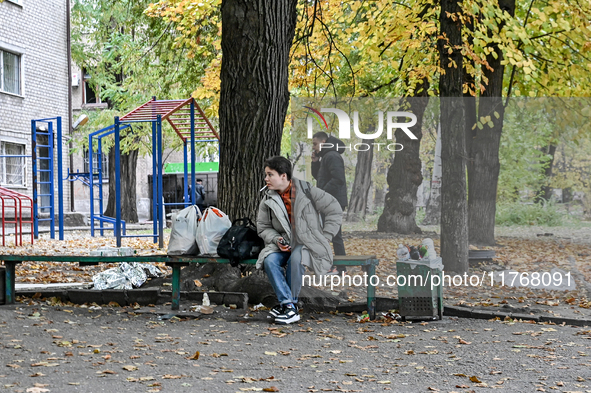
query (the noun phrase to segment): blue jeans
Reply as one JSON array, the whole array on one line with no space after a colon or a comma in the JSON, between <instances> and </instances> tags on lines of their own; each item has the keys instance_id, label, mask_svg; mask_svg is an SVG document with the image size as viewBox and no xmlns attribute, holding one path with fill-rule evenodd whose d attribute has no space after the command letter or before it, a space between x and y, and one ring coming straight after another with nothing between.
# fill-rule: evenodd
<instances>
[{"instance_id":1,"label":"blue jeans","mask_svg":"<svg viewBox=\"0 0 591 393\"><path fill-rule=\"evenodd\" d=\"M264 269L275 292L280 304L283 305L291 303L295 304L297 303L302 284L302 276L305 272L305 268L301 263L301 255L302 245L297 245L291 253L285 252L275 252L268 255L264 261Z\"/></svg>"}]
</instances>

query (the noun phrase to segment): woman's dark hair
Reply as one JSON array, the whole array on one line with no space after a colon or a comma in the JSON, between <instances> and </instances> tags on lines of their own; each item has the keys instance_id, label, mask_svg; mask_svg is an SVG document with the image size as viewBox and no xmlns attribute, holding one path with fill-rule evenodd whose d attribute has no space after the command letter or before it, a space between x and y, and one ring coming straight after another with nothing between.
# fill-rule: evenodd
<instances>
[{"instance_id":1,"label":"woman's dark hair","mask_svg":"<svg viewBox=\"0 0 591 393\"><path fill-rule=\"evenodd\" d=\"M286 174L288 180L291 180L292 174L292 165L290 161L286 158L281 156L275 156L267 159L264 164L264 167L268 167L272 170L275 170L279 175Z\"/></svg>"}]
</instances>

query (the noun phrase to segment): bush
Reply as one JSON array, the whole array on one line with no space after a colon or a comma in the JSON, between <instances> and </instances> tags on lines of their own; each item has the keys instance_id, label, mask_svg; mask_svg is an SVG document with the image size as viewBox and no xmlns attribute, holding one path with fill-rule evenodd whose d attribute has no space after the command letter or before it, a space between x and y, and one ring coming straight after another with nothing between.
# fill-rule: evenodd
<instances>
[{"instance_id":1,"label":"bush","mask_svg":"<svg viewBox=\"0 0 591 393\"><path fill-rule=\"evenodd\" d=\"M564 215L552 201L545 204L530 203L524 204L520 203L502 204L497 204L496 217L496 225L506 226L517 225L532 225L559 226L563 224L563 219Z\"/></svg>"}]
</instances>

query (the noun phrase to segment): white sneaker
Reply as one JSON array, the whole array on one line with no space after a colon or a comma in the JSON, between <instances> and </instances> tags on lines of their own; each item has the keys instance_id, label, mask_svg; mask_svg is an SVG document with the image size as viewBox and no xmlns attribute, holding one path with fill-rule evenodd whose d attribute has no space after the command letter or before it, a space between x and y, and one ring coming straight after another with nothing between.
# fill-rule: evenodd
<instances>
[{"instance_id":1,"label":"white sneaker","mask_svg":"<svg viewBox=\"0 0 591 393\"><path fill-rule=\"evenodd\" d=\"M275 323L284 325L299 321L300 320L300 316L297 310L293 307L284 307L282 313L278 315L275 319Z\"/></svg>"}]
</instances>

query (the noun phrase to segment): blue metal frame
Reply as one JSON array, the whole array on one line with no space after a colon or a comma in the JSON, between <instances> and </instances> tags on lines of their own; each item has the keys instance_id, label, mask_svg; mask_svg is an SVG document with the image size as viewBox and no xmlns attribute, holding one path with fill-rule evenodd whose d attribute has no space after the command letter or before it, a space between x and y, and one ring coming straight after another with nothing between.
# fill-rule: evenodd
<instances>
[{"instance_id":1,"label":"blue metal frame","mask_svg":"<svg viewBox=\"0 0 591 393\"><path fill-rule=\"evenodd\" d=\"M194 102L191 102L190 110L191 116L190 134L191 136L191 182L192 186L191 191L191 204L194 204L196 200L196 190L195 172L196 152L195 129L195 120L194 122L195 109Z\"/></svg>"},{"instance_id":2,"label":"blue metal frame","mask_svg":"<svg viewBox=\"0 0 591 393\"><path fill-rule=\"evenodd\" d=\"M157 115L155 120L121 120L116 116L114 120L116 129L121 124L137 123L142 122L152 123L152 199L153 235L127 235L116 234L117 238L117 246L120 246L122 237L153 237L154 243L158 242L160 248L164 248L164 238L165 206L176 205L187 207L195 201L195 164L196 160L195 151L195 105L192 101L190 105L191 115L191 195L189 195L188 169L187 164L188 159L187 144L186 140L183 145L184 153L184 171L185 175L184 184L184 192L185 200L181 203L164 203L163 192L163 152L162 129L162 119L161 115ZM119 170L116 170L116 193L120 193L120 175ZM116 136L116 158L120 153L120 147ZM117 211L120 216L120 203L116 201ZM118 220L115 225L118 226Z\"/></svg>"},{"instance_id":3,"label":"blue metal frame","mask_svg":"<svg viewBox=\"0 0 591 393\"><path fill-rule=\"evenodd\" d=\"M89 134L88 138L89 158L89 174L90 200L90 216L91 236L94 236L94 221L99 221L101 237L106 229L113 229L115 236L123 234L126 235L126 226L125 221L120 220L120 207L116 209L116 214L119 214L119 221L115 218L103 215L104 209L103 199L102 150L102 138L115 134L115 143L117 147L119 142L118 135L119 132L127 128L131 128L131 125L127 125L117 128L117 124L115 124ZM94 209L94 188L95 184L98 188L99 214L95 214ZM115 162L116 168L116 174L119 175L120 168L119 167L118 154L119 148L115 152L116 157ZM119 187L116 187L116 206L120 206L120 192ZM97 173L94 173L94 157L97 157ZM104 223L113 224L112 228L105 228ZM97 152L94 151L94 141L96 139ZM117 199L117 192L119 189L119 202ZM95 177L99 180L95 183Z\"/></svg>"},{"instance_id":4,"label":"blue metal frame","mask_svg":"<svg viewBox=\"0 0 591 393\"><path fill-rule=\"evenodd\" d=\"M94 215L94 207L93 192L91 192L91 235L94 236L94 219L99 220L101 224L101 236L103 232L102 221L114 224L114 233L117 239L117 246L121 247L121 237L152 237L155 244L158 240L160 249L164 247L164 238L163 234L165 219L165 206L176 205L187 207L196 200L195 179L196 148L195 127L195 104L193 100L190 104L190 117L191 175L190 187L188 177L188 144L185 138L183 147L184 153L184 201L180 203L164 203L163 194L163 162L162 115L157 115L155 120L122 120L118 117L114 117L114 124L89 135L89 151L93 152L92 143L92 138L96 136L99 140L98 146L99 162L99 192L101 215ZM152 198L153 233L149 235L125 235L125 223L121 218L120 152L120 132L126 128L131 127L131 123L152 123L152 179L153 183ZM116 215L115 219L108 217L102 216L102 171L100 171L102 148L100 138L115 133L115 195ZM94 179L92 168L92 153L89 160L89 177L92 190L93 189ZM158 102L175 101L177 100L161 100ZM218 141L214 140L206 140L201 142ZM191 187L191 193L187 192ZM156 97L152 98L156 102Z\"/></svg>"},{"instance_id":5,"label":"blue metal frame","mask_svg":"<svg viewBox=\"0 0 591 393\"><path fill-rule=\"evenodd\" d=\"M157 125L157 134L158 142L157 140L158 150L158 202L159 244L159 248L164 248L164 243L163 234L165 215L165 211L163 193L163 178L162 174L163 170L163 159L162 155L163 151L162 136L162 120L161 115L158 115L156 123Z\"/></svg>"},{"instance_id":6,"label":"blue metal frame","mask_svg":"<svg viewBox=\"0 0 591 393\"><path fill-rule=\"evenodd\" d=\"M121 219L120 196L121 191L120 180L120 172L119 168L120 162L120 140L119 131L131 126L127 123L148 122L152 122L152 157L153 205L152 209L153 217L153 235L127 235L115 232L117 240L117 247L121 247L121 238L126 237L153 237L154 243L158 242L160 248L164 248L164 213L163 186L163 158L162 153L163 149L162 134L162 120L161 115L157 115L156 120L136 121L121 121L119 117L115 117L114 122L115 133L116 179L115 185L116 191L116 207L117 217L115 223L116 227L120 226Z\"/></svg>"},{"instance_id":7,"label":"blue metal frame","mask_svg":"<svg viewBox=\"0 0 591 393\"><path fill-rule=\"evenodd\" d=\"M55 240L55 178L57 177L58 181L57 185L58 191L58 220L59 240L64 240L63 217L63 183L62 178L63 174L62 145L62 117L55 117L53 118L37 119L31 120L31 136L33 191L33 210L34 218L33 223L34 238L38 240L38 225L39 221L50 221L50 237ZM57 158L57 176L54 177L54 142L53 131L54 121L56 126ZM45 219L39 219L39 209L44 209L49 207L50 213L50 217ZM48 137L48 145L41 145L37 144L37 135L44 135ZM49 196L49 206L39 206L38 198L41 196ZM37 187L42 184L49 184L49 194L40 194ZM48 157L39 157L37 148L48 148ZM48 169L39 169L38 160L49 161ZM38 181L38 175L44 172L49 174L49 181ZM43 123L47 124L47 132L37 131L37 123Z\"/></svg>"}]
</instances>

